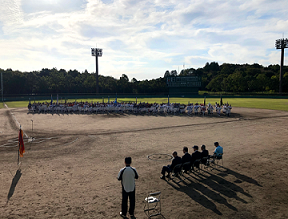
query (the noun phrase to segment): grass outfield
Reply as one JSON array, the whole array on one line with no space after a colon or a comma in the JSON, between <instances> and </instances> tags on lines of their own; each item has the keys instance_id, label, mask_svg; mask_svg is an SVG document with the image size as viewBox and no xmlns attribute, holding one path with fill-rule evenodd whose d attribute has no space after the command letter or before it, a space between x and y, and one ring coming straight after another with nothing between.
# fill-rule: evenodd
<instances>
[{"instance_id":1,"label":"grass outfield","mask_svg":"<svg viewBox=\"0 0 288 219\"><path fill-rule=\"evenodd\" d=\"M274 99L266 98L268 99L260 98L223 98L223 103L228 103L232 105L232 107L240 107L251 108L268 109L277 110L288 111L288 99ZM170 98L170 103L179 103L188 104L188 102L193 103L203 103L205 99L201 98ZM137 98L137 102L162 103L166 103L168 102L167 98ZM10 108L14 108L27 107L29 101L11 101L6 103ZM216 102L221 102L219 98L206 98L206 104L210 102L213 106ZM135 98L118 98L118 102L135 102ZM77 101L99 102L103 101L102 99L78 99ZM41 100L38 102L50 102L50 100ZM73 102L76 100L66 100L69 102ZM104 99L104 102L108 102L108 99ZM3 108L3 104L0 104L0 108ZM114 99L110 98L110 102Z\"/></svg>"}]
</instances>

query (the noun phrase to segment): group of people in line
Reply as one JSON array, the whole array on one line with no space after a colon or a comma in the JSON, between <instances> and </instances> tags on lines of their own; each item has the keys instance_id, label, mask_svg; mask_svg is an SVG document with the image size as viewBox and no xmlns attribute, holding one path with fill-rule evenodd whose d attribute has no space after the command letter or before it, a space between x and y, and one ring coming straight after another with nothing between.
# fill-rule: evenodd
<instances>
[{"instance_id":1,"label":"group of people in line","mask_svg":"<svg viewBox=\"0 0 288 219\"><path fill-rule=\"evenodd\" d=\"M183 114L185 113L189 115L196 114L204 115L207 114L213 114L214 110L220 117L221 112L226 115L229 116L232 109L232 106L227 103L222 105L216 102L214 106L208 102L208 105L204 104L195 104L191 103L187 104L173 103L164 103L160 104L156 103L147 103L143 102L137 103L133 102L123 103L125 102L120 103L116 101L112 101L108 103L82 102L76 102L70 102L60 103L56 102L29 103L28 107L29 111L34 112L49 112L68 113L72 112L74 113L78 112L91 113L111 113L109 112L118 113L168 113L173 114L178 113Z\"/></svg>"},{"instance_id":2,"label":"group of people in line","mask_svg":"<svg viewBox=\"0 0 288 219\"><path fill-rule=\"evenodd\" d=\"M216 159L221 159L223 154L223 149L219 144L218 142L214 142L215 149L213 153L213 155L209 155L209 153L205 145L201 145L201 151L200 153L199 148L196 144L192 147L194 151L191 155L188 152L188 147L184 147L183 150L184 155L182 157L179 157L177 151L172 152L173 159L171 164L163 167L161 172L162 176L160 178L164 180L166 179L166 177L170 178L170 175L172 171L177 175L181 168L181 166L186 174L189 171L194 169L194 167L199 168L200 164L201 163L207 165L209 165L208 159L212 158L212 163ZM180 168L176 169L175 168L175 167L179 167ZM166 175L164 174L169 173Z\"/></svg>"}]
</instances>

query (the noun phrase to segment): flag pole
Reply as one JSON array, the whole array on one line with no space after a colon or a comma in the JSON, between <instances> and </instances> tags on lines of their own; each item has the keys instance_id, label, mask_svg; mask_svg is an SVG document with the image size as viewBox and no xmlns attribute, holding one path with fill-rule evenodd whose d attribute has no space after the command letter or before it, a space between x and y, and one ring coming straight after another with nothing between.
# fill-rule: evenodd
<instances>
[{"instance_id":1,"label":"flag pole","mask_svg":"<svg viewBox=\"0 0 288 219\"><path fill-rule=\"evenodd\" d=\"M19 166L20 154L20 147L19 136L18 139L18 161L17 165ZM21 132L21 124L20 127L20 131L18 132Z\"/></svg>"}]
</instances>

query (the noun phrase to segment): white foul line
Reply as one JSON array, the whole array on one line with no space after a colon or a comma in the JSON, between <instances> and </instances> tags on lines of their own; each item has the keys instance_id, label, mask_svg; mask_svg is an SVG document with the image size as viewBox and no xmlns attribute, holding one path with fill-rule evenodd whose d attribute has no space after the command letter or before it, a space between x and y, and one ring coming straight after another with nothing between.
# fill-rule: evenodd
<instances>
[{"instance_id":1,"label":"white foul line","mask_svg":"<svg viewBox=\"0 0 288 219\"><path fill-rule=\"evenodd\" d=\"M4 103L4 105L9 111L13 118L16 123L16 125L18 125L20 129L21 125L17 120L13 113L12 114L8 106ZM29 137L24 131L23 129L23 132L26 138L30 138Z\"/></svg>"}]
</instances>

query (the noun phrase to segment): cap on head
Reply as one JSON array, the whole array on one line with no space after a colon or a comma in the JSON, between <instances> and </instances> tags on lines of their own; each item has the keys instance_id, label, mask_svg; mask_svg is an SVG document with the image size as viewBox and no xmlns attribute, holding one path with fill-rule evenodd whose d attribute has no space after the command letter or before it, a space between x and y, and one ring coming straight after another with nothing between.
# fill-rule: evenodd
<instances>
[{"instance_id":1,"label":"cap on head","mask_svg":"<svg viewBox=\"0 0 288 219\"><path fill-rule=\"evenodd\" d=\"M191 148L198 150L200 148L196 145L195 145Z\"/></svg>"},{"instance_id":2,"label":"cap on head","mask_svg":"<svg viewBox=\"0 0 288 219\"><path fill-rule=\"evenodd\" d=\"M125 164L129 164L127 165L131 164L132 160L132 158L130 157L126 157L125 160Z\"/></svg>"}]
</instances>

